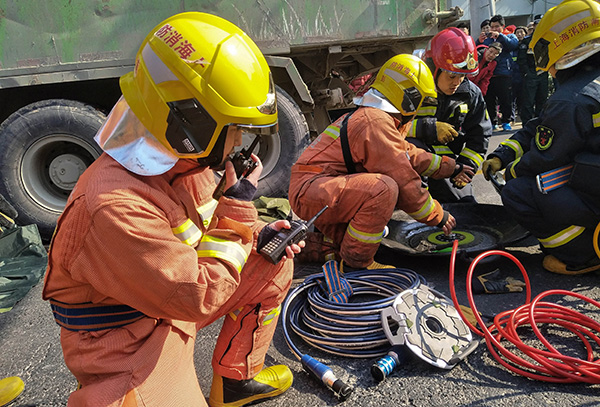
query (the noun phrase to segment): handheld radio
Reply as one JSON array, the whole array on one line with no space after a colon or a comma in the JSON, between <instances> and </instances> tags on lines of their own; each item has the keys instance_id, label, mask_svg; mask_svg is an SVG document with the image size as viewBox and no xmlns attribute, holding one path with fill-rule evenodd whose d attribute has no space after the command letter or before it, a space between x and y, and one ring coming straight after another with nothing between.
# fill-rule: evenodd
<instances>
[{"instance_id":1,"label":"handheld radio","mask_svg":"<svg viewBox=\"0 0 600 407\"><path fill-rule=\"evenodd\" d=\"M238 180L242 175L247 176L257 167L257 163L251 159L251 154L260 140L260 136L257 135L250 146L238 152L236 152L230 160L233 164ZM226 181L226 176L225 171L213 193L213 199L218 200L223 194Z\"/></svg>"},{"instance_id":2,"label":"handheld radio","mask_svg":"<svg viewBox=\"0 0 600 407\"><path fill-rule=\"evenodd\" d=\"M310 227L314 222L329 206L326 205L312 218L308 222L301 220L295 220L290 222L291 226L290 229L282 229L260 250L260 254L274 264L277 264L285 254L285 249L289 246L297 243L304 239Z\"/></svg>"}]
</instances>

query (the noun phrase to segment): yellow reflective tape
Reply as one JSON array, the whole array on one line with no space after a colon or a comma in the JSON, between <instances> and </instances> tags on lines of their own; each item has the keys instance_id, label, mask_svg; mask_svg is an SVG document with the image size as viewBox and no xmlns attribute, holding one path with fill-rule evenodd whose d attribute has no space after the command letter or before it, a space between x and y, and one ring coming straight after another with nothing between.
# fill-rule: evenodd
<instances>
[{"instance_id":1,"label":"yellow reflective tape","mask_svg":"<svg viewBox=\"0 0 600 407\"><path fill-rule=\"evenodd\" d=\"M510 168L509 170L512 177L513 178L517 178L516 171L515 173L515 168L518 162L520 161L521 157L519 157L510 164Z\"/></svg>"},{"instance_id":2,"label":"yellow reflective tape","mask_svg":"<svg viewBox=\"0 0 600 407\"><path fill-rule=\"evenodd\" d=\"M218 203L218 201L212 198L209 202L197 208L196 209L202 220L204 227L208 227Z\"/></svg>"},{"instance_id":3,"label":"yellow reflective tape","mask_svg":"<svg viewBox=\"0 0 600 407\"><path fill-rule=\"evenodd\" d=\"M237 243L207 235L205 235L198 246L197 251L198 257L210 257L220 259L231 263L240 273L249 255L244 250L242 246Z\"/></svg>"},{"instance_id":4,"label":"yellow reflective tape","mask_svg":"<svg viewBox=\"0 0 600 407\"><path fill-rule=\"evenodd\" d=\"M381 242L383 238L383 231L378 233L368 233L360 231L353 227L350 223L347 228L346 232L355 239L361 242L366 243L372 243L372 244Z\"/></svg>"},{"instance_id":5,"label":"yellow reflective tape","mask_svg":"<svg viewBox=\"0 0 600 407\"><path fill-rule=\"evenodd\" d=\"M421 175L425 176L429 176L435 173L440 167L442 162L442 158L438 155L434 154L432 154L432 158L431 162L429 166Z\"/></svg>"},{"instance_id":6,"label":"yellow reflective tape","mask_svg":"<svg viewBox=\"0 0 600 407\"><path fill-rule=\"evenodd\" d=\"M433 145L432 147L434 150L435 154L442 155L451 155L455 154L453 152L448 146L444 145Z\"/></svg>"},{"instance_id":7,"label":"yellow reflective tape","mask_svg":"<svg viewBox=\"0 0 600 407\"><path fill-rule=\"evenodd\" d=\"M508 139L500 143L500 145L503 145L508 147L512 149L515 153L515 158L519 158L523 155L523 151L522 147L519 142L515 141L517 140Z\"/></svg>"},{"instance_id":8,"label":"yellow reflective tape","mask_svg":"<svg viewBox=\"0 0 600 407\"><path fill-rule=\"evenodd\" d=\"M281 306L278 306L278 307L274 309L266 315L263 321L262 325L268 325L279 315L281 310Z\"/></svg>"},{"instance_id":9,"label":"yellow reflective tape","mask_svg":"<svg viewBox=\"0 0 600 407\"><path fill-rule=\"evenodd\" d=\"M416 220L424 219L425 218L430 214L432 213L435 207L435 203L433 199L430 195L425 203L419 210L415 212L409 213L407 214Z\"/></svg>"},{"instance_id":10,"label":"yellow reflective tape","mask_svg":"<svg viewBox=\"0 0 600 407\"><path fill-rule=\"evenodd\" d=\"M437 108L436 106L421 106L418 110L416 114L418 116L435 116Z\"/></svg>"},{"instance_id":11,"label":"yellow reflective tape","mask_svg":"<svg viewBox=\"0 0 600 407\"><path fill-rule=\"evenodd\" d=\"M325 134L333 138L333 139L337 139L339 137L340 133L340 128L334 125L329 125L323 132L323 134Z\"/></svg>"},{"instance_id":12,"label":"yellow reflective tape","mask_svg":"<svg viewBox=\"0 0 600 407\"><path fill-rule=\"evenodd\" d=\"M410 130L409 129L408 137L411 137L416 138L417 123L418 119L413 119Z\"/></svg>"},{"instance_id":13,"label":"yellow reflective tape","mask_svg":"<svg viewBox=\"0 0 600 407\"><path fill-rule=\"evenodd\" d=\"M585 231L585 227L573 225L547 238L539 239L540 243L546 248L555 248L567 244L578 236Z\"/></svg>"},{"instance_id":14,"label":"yellow reflective tape","mask_svg":"<svg viewBox=\"0 0 600 407\"><path fill-rule=\"evenodd\" d=\"M480 154L471 149L465 147L461 152L460 155L469 159L475 163L479 167L483 163L484 159Z\"/></svg>"},{"instance_id":15,"label":"yellow reflective tape","mask_svg":"<svg viewBox=\"0 0 600 407\"><path fill-rule=\"evenodd\" d=\"M600 112L596 114L594 114L592 115L593 121L593 125L596 129L596 127L600 127Z\"/></svg>"},{"instance_id":16,"label":"yellow reflective tape","mask_svg":"<svg viewBox=\"0 0 600 407\"><path fill-rule=\"evenodd\" d=\"M194 246L202 237L202 231L190 220L192 219L187 219L183 224L175 228L172 228L173 234L178 238L184 243L190 246Z\"/></svg>"},{"instance_id":17,"label":"yellow reflective tape","mask_svg":"<svg viewBox=\"0 0 600 407\"><path fill-rule=\"evenodd\" d=\"M465 114L469 112L469 109L467 104L465 103L459 105L460 111L460 112Z\"/></svg>"}]
</instances>

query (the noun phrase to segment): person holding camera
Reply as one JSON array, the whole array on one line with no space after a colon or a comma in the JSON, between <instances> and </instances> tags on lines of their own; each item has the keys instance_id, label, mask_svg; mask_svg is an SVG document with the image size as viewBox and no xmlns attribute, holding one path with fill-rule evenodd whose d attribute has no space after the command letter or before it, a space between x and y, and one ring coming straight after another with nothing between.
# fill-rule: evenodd
<instances>
[{"instance_id":1,"label":"person holding camera","mask_svg":"<svg viewBox=\"0 0 600 407\"><path fill-rule=\"evenodd\" d=\"M490 119L494 128L499 124L495 107L499 106L501 117L501 128L506 131L512 130L510 123L513 119L512 88L512 53L518 46L518 38L513 34L504 34L505 22L504 17L500 15L494 15L490 20L490 31L486 34L482 32L479 38L480 43L488 46L494 42L499 42L502 46L502 50L496 59L496 67L492 76L485 99Z\"/></svg>"}]
</instances>

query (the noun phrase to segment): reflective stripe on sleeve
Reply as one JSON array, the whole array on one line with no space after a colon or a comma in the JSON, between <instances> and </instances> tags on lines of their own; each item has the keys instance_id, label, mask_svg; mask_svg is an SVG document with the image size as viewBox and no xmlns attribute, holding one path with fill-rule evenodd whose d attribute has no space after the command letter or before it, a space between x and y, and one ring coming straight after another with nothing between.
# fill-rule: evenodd
<instances>
[{"instance_id":1,"label":"reflective stripe on sleeve","mask_svg":"<svg viewBox=\"0 0 600 407\"><path fill-rule=\"evenodd\" d=\"M419 220L424 219L432 213L435 207L435 203L433 199L430 195L425 203L419 210L415 212L409 213L407 214L416 220Z\"/></svg>"},{"instance_id":2,"label":"reflective stripe on sleeve","mask_svg":"<svg viewBox=\"0 0 600 407\"><path fill-rule=\"evenodd\" d=\"M175 228L172 228L173 234L178 238L184 243L190 246L195 246L198 241L202 238L202 231L190 220L192 219L187 219L183 224Z\"/></svg>"},{"instance_id":3,"label":"reflective stripe on sleeve","mask_svg":"<svg viewBox=\"0 0 600 407\"><path fill-rule=\"evenodd\" d=\"M479 167L480 167L484 160L482 156L478 153L471 149L465 147L461 152L459 155L467 158L474 162Z\"/></svg>"},{"instance_id":4,"label":"reflective stripe on sleeve","mask_svg":"<svg viewBox=\"0 0 600 407\"><path fill-rule=\"evenodd\" d=\"M593 121L593 125L595 128L600 127L600 111L599 113L592 115Z\"/></svg>"},{"instance_id":5,"label":"reflective stripe on sleeve","mask_svg":"<svg viewBox=\"0 0 600 407\"><path fill-rule=\"evenodd\" d=\"M278 306L278 307L274 309L266 315L262 323L262 325L268 325L275 320L275 318L279 315L281 310L281 306Z\"/></svg>"},{"instance_id":6,"label":"reflective stripe on sleeve","mask_svg":"<svg viewBox=\"0 0 600 407\"><path fill-rule=\"evenodd\" d=\"M360 231L355 228L350 224L349 224L346 231L350 236L359 241L365 243L372 243L370 244L380 243L383 238L383 231L378 233L368 233Z\"/></svg>"},{"instance_id":7,"label":"reflective stripe on sleeve","mask_svg":"<svg viewBox=\"0 0 600 407\"><path fill-rule=\"evenodd\" d=\"M585 231L585 228L580 226L573 225L547 238L539 239L540 243L546 248L555 248L567 244L578 236Z\"/></svg>"},{"instance_id":8,"label":"reflective stripe on sleeve","mask_svg":"<svg viewBox=\"0 0 600 407\"><path fill-rule=\"evenodd\" d=\"M445 145L433 145L432 147L435 153L435 154L442 155L454 155L453 151L447 146Z\"/></svg>"},{"instance_id":9,"label":"reflective stripe on sleeve","mask_svg":"<svg viewBox=\"0 0 600 407\"><path fill-rule=\"evenodd\" d=\"M325 134L331 137L335 140L335 139L339 138L340 132L340 128L335 125L330 125L324 130L322 134Z\"/></svg>"},{"instance_id":10,"label":"reflective stripe on sleeve","mask_svg":"<svg viewBox=\"0 0 600 407\"><path fill-rule=\"evenodd\" d=\"M512 178L517 178L516 171L515 173L515 168L518 162L520 161L521 157L519 157L511 163L509 165L510 168L508 169L510 174L511 174Z\"/></svg>"},{"instance_id":11,"label":"reflective stripe on sleeve","mask_svg":"<svg viewBox=\"0 0 600 407\"><path fill-rule=\"evenodd\" d=\"M509 139L502 142L499 144L511 148L515 153L515 158L519 158L523 155L523 151L522 147L518 141Z\"/></svg>"},{"instance_id":12,"label":"reflective stripe on sleeve","mask_svg":"<svg viewBox=\"0 0 600 407\"><path fill-rule=\"evenodd\" d=\"M202 239L197 249L198 257L208 257L217 258L227 262L234 266L240 273L248 257L248 255L240 244L226 240L214 237L206 234Z\"/></svg>"},{"instance_id":13,"label":"reflective stripe on sleeve","mask_svg":"<svg viewBox=\"0 0 600 407\"><path fill-rule=\"evenodd\" d=\"M441 167L442 161L442 157L436 154L432 154L432 157L431 162L429 166L421 175L425 176L429 176L433 174Z\"/></svg>"},{"instance_id":14,"label":"reflective stripe on sleeve","mask_svg":"<svg viewBox=\"0 0 600 407\"><path fill-rule=\"evenodd\" d=\"M212 198L209 202L197 208L196 209L202 220L204 227L208 228L218 203L218 201Z\"/></svg>"},{"instance_id":15,"label":"reflective stripe on sleeve","mask_svg":"<svg viewBox=\"0 0 600 407\"><path fill-rule=\"evenodd\" d=\"M437 108L436 106L421 106L418 110L416 114L418 116L435 116Z\"/></svg>"},{"instance_id":16,"label":"reflective stripe on sleeve","mask_svg":"<svg viewBox=\"0 0 600 407\"><path fill-rule=\"evenodd\" d=\"M408 133L408 137L411 137L416 138L416 134L418 125L418 123L417 123L419 119L413 119L410 129Z\"/></svg>"}]
</instances>

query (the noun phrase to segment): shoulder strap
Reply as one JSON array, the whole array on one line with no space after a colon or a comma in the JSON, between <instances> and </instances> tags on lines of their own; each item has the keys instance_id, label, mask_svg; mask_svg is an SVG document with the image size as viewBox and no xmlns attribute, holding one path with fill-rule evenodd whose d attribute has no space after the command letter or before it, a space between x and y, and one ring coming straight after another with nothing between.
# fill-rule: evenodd
<instances>
[{"instance_id":1,"label":"shoulder strap","mask_svg":"<svg viewBox=\"0 0 600 407\"><path fill-rule=\"evenodd\" d=\"M350 149L347 133L347 123L349 119L353 112L349 113L343 120L340 129L340 139L344 160L348 173L351 174L356 173L356 169L353 161Z\"/></svg>"}]
</instances>

